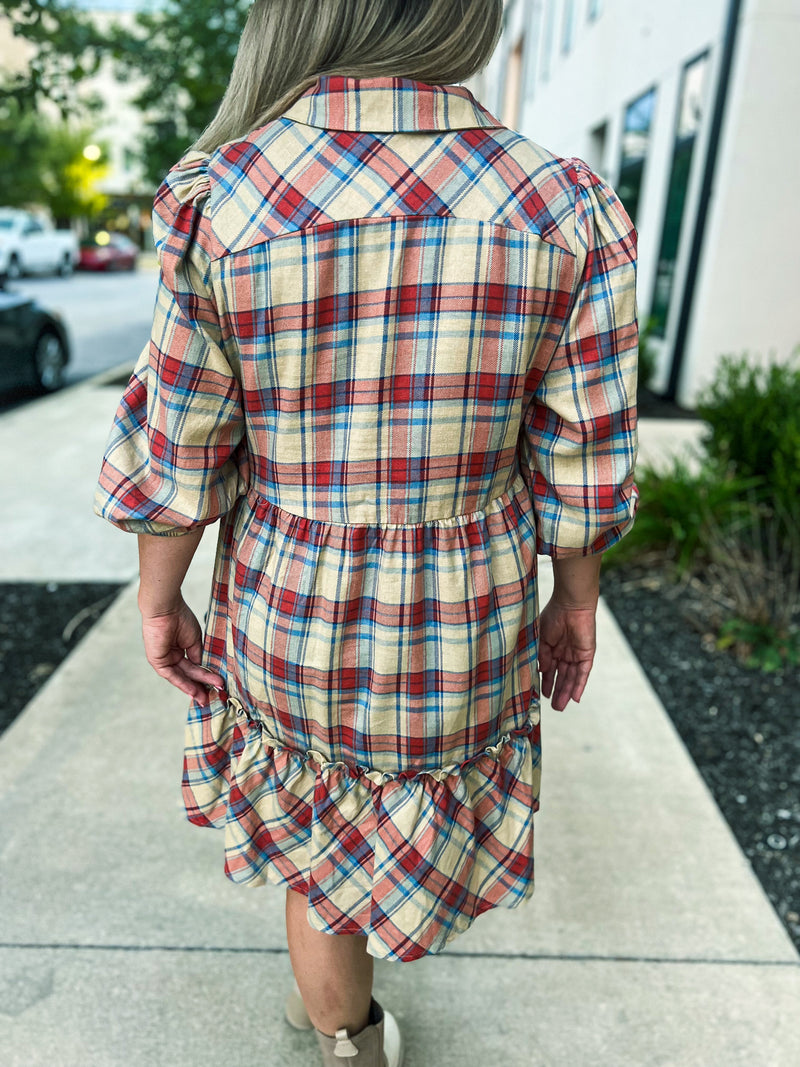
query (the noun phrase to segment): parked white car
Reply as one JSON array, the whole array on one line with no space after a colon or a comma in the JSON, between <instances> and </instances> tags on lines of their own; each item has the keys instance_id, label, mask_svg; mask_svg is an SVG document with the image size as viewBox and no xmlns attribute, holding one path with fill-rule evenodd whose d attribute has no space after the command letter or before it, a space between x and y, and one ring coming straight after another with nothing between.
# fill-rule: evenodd
<instances>
[{"instance_id":1,"label":"parked white car","mask_svg":"<svg viewBox=\"0 0 800 1067\"><path fill-rule=\"evenodd\" d=\"M0 276L16 279L27 273L54 272L62 276L71 274L79 256L78 238L71 230L58 230L41 218L23 210L8 208L0 208Z\"/></svg>"}]
</instances>

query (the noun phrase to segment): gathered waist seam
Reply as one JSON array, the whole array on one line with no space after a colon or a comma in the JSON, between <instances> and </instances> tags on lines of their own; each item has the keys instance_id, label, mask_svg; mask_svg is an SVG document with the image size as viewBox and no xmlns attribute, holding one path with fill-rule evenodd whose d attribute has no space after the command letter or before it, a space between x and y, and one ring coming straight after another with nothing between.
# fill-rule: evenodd
<instances>
[{"instance_id":1,"label":"gathered waist seam","mask_svg":"<svg viewBox=\"0 0 800 1067\"><path fill-rule=\"evenodd\" d=\"M260 740L264 746L274 751L286 751L305 763L314 764L323 771L341 769L353 778L364 778L381 785L394 781L415 781L427 775L437 781L443 781L450 777L464 774L472 766L487 756L498 761L507 747L525 740L536 741L539 733L538 696L530 705L536 712L520 725L505 730L494 743L484 746L473 754L461 760L436 768L416 768L386 772L358 763L350 764L343 760L336 760L314 749L300 750L284 743L270 732L270 724L258 715L248 711L236 697L228 696L227 707L234 712L241 728L260 731Z\"/></svg>"},{"instance_id":2,"label":"gathered waist seam","mask_svg":"<svg viewBox=\"0 0 800 1067\"><path fill-rule=\"evenodd\" d=\"M398 528L404 529L435 525L441 523L452 525L464 525L482 517L491 511L503 510L514 498L527 491L522 472L518 470L508 489L502 494L488 501L484 507L470 512L455 515L441 516L416 522L402 523L373 521L369 522L350 521L344 522L328 519L322 519L300 513L290 511L258 493L254 487L250 487L247 492L247 500L256 513L261 517L270 509L281 513L293 520L301 520L306 523L347 527L375 527L391 529Z\"/></svg>"}]
</instances>

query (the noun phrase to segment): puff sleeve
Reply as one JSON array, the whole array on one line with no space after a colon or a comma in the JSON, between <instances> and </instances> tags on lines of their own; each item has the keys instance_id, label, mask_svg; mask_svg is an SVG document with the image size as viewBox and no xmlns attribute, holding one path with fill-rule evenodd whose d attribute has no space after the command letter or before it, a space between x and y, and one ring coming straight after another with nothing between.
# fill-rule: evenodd
<instances>
[{"instance_id":1,"label":"puff sleeve","mask_svg":"<svg viewBox=\"0 0 800 1067\"><path fill-rule=\"evenodd\" d=\"M211 523L230 510L247 485L247 459L240 380L223 350L220 324L210 281L210 226L205 213L210 189L207 158L193 152L172 168L159 189L154 202L153 227L160 272L151 337L140 356L116 412L101 467L94 500L94 511L117 527L130 532L174 536Z\"/></svg>"},{"instance_id":2,"label":"puff sleeve","mask_svg":"<svg viewBox=\"0 0 800 1067\"><path fill-rule=\"evenodd\" d=\"M602 553L627 533L633 524L639 497L633 476L638 447L636 397L638 366L638 335L636 290L637 236L631 221L613 190L580 160L570 160L577 177L575 207L576 288L560 340L525 410L519 444L521 468L533 500L537 526L537 552L554 558Z\"/></svg>"}]
</instances>

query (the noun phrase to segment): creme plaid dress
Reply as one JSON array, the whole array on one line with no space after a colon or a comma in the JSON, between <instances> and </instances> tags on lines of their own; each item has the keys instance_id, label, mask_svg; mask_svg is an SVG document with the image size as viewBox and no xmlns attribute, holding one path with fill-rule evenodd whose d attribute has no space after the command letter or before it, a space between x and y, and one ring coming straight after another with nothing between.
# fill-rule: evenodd
<instances>
[{"instance_id":1,"label":"creme plaid dress","mask_svg":"<svg viewBox=\"0 0 800 1067\"><path fill-rule=\"evenodd\" d=\"M602 552L629 530L636 512L636 233L614 192L579 159L559 159L498 121L463 87L403 79L325 76L277 119L206 156L190 154L171 170L156 196L154 221L161 272L153 330L118 407L94 501L97 513L124 530L170 536L220 520L215 569L205 636L205 663L227 679L226 699L188 710L183 785L187 816L195 824L224 828L225 872L238 884L285 884L308 895L310 925L322 931L366 934L371 955L405 961L436 952L487 908L518 905L533 891L533 818L540 791L540 706L537 661L537 553L558 557Z\"/></svg>"}]
</instances>

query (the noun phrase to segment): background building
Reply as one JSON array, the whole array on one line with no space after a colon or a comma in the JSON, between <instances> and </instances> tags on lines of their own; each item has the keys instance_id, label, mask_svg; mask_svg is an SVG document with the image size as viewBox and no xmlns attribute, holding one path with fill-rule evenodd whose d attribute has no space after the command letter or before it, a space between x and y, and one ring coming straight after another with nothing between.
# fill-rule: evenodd
<instances>
[{"instance_id":1,"label":"background building","mask_svg":"<svg viewBox=\"0 0 800 1067\"><path fill-rule=\"evenodd\" d=\"M108 177L98 186L102 191L115 198L134 198L152 195L151 183L147 181L137 151L142 138L144 125L142 114L131 102L141 87L141 80L135 77L121 81L110 59L104 59L96 75L83 81L82 92L97 95L102 102L102 109L96 119L95 137L107 146L110 166ZM135 15L132 4L120 3L114 4L107 0L96 3L83 2L81 6L90 8L94 22L103 30L113 21L127 26L133 23Z\"/></svg>"},{"instance_id":2,"label":"background building","mask_svg":"<svg viewBox=\"0 0 800 1067\"><path fill-rule=\"evenodd\" d=\"M796 192L800 161L797 115L800 110L800 0L573 0L508 0L504 36L489 67L468 84L477 97L506 123L559 155L581 157L617 189L639 232L639 313L658 360L653 389L691 408L725 352L783 359L800 343L800 260L796 246L800 233L800 203Z\"/></svg>"}]
</instances>

